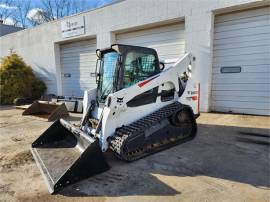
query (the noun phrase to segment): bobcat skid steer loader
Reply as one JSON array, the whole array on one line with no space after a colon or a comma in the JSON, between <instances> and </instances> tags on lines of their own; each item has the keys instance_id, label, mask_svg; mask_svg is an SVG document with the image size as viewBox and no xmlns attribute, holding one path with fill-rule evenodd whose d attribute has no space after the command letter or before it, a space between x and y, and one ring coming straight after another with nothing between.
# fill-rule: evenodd
<instances>
[{"instance_id":1,"label":"bobcat skid steer loader","mask_svg":"<svg viewBox=\"0 0 270 202\"><path fill-rule=\"evenodd\" d=\"M84 112L79 128L62 119L56 120L32 145L32 154L47 183L50 193L53 193L74 182L108 170L109 166L103 157L103 153L110 149L119 159L126 161L133 161L154 153L184 142L194 138L197 130L196 119L199 114L199 85L192 81L191 76L192 67L195 59L191 54L186 54L169 68L159 61L157 53L154 49L127 45L116 44L107 49L97 51L96 79L97 83L97 89L86 91L84 98Z\"/></svg>"}]
</instances>

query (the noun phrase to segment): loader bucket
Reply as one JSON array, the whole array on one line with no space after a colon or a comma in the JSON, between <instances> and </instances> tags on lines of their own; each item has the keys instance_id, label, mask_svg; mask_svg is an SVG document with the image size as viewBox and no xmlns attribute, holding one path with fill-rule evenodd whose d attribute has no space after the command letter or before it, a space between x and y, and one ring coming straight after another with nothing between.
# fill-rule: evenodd
<instances>
[{"instance_id":1,"label":"loader bucket","mask_svg":"<svg viewBox=\"0 0 270 202\"><path fill-rule=\"evenodd\" d=\"M23 115L29 115L36 116L38 117L47 119L49 121L53 121L64 117L69 115L69 114L65 105L66 104L61 104L61 105L45 102L36 101L26 109L25 110L22 114Z\"/></svg>"},{"instance_id":2,"label":"loader bucket","mask_svg":"<svg viewBox=\"0 0 270 202\"><path fill-rule=\"evenodd\" d=\"M103 156L103 154L99 146L98 140L91 137L69 123L62 119L61 119L54 122L37 140L33 142L31 151L36 162L48 186L49 192L52 194L68 185L97 174L104 172L109 169L109 167Z\"/></svg>"}]
</instances>

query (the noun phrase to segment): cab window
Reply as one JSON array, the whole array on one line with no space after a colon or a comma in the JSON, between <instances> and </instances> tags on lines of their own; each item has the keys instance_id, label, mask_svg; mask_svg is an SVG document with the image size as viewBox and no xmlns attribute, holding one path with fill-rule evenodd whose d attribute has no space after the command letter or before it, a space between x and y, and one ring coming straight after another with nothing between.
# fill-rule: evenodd
<instances>
[{"instance_id":1,"label":"cab window","mask_svg":"<svg viewBox=\"0 0 270 202\"><path fill-rule=\"evenodd\" d=\"M126 57L126 59L124 65L124 79L123 84L124 88L128 87L148 78L160 72L156 69L156 60L155 55L146 53L133 52L129 52Z\"/></svg>"}]
</instances>

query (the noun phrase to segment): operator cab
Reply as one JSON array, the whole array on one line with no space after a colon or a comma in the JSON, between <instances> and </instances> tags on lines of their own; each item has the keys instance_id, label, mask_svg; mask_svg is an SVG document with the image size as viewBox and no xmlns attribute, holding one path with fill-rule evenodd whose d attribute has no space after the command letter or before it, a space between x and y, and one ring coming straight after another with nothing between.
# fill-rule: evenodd
<instances>
[{"instance_id":1,"label":"operator cab","mask_svg":"<svg viewBox=\"0 0 270 202\"><path fill-rule=\"evenodd\" d=\"M96 81L98 85L97 95L99 102L104 103L106 99L109 94L115 92L133 85L139 82L157 74L161 71L160 65L157 53L154 49L142 47L117 44L113 44L110 48L96 51L98 58L96 68Z\"/></svg>"}]
</instances>

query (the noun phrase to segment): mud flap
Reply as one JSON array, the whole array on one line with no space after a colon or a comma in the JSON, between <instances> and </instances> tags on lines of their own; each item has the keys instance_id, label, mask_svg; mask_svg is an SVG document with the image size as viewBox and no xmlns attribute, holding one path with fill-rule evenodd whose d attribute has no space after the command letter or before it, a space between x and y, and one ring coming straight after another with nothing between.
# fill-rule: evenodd
<instances>
[{"instance_id":1,"label":"mud flap","mask_svg":"<svg viewBox=\"0 0 270 202\"><path fill-rule=\"evenodd\" d=\"M60 105L58 104L49 103L38 101L36 101L28 107L22 114L23 115L30 115L35 116L41 118L47 119L49 121L54 121L58 119L62 118L69 115L68 111L64 103Z\"/></svg>"},{"instance_id":2,"label":"mud flap","mask_svg":"<svg viewBox=\"0 0 270 202\"><path fill-rule=\"evenodd\" d=\"M100 148L98 140L89 136L63 119L60 119L52 124L32 145L32 149L31 150L35 160L48 186L49 191L51 194L56 192L68 185L97 174L107 171L109 167L103 156L103 154Z\"/></svg>"}]
</instances>

